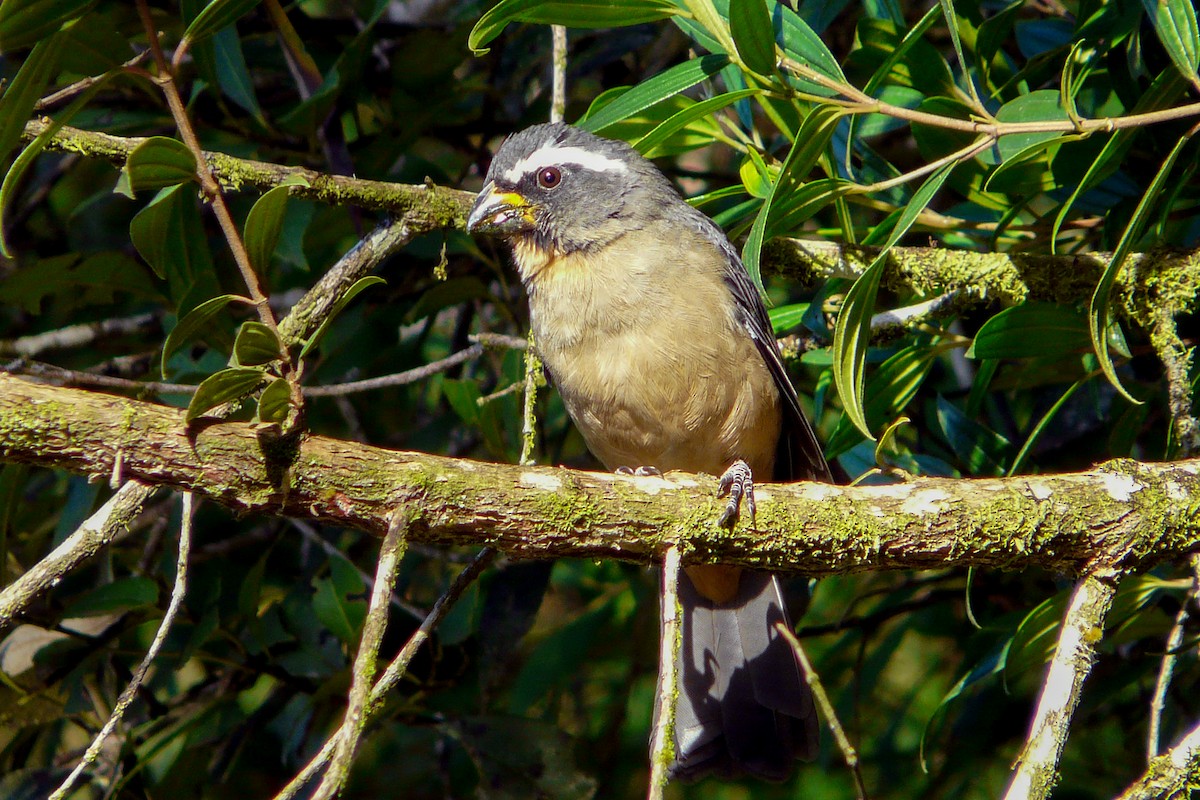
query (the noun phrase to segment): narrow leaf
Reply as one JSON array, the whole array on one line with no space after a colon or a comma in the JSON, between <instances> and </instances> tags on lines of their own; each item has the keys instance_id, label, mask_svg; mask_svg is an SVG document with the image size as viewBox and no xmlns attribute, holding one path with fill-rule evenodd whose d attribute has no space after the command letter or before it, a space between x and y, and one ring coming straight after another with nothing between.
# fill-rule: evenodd
<instances>
[{"instance_id":1,"label":"narrow leaf","mask_svg":"<svg viewBox=\"0 0 1200 800\"><path fill-rule=\"evenodd\" d=\"M230 25L258 5L259 0L212 0L188 26L184 33L184 39L190 42L200 41Z\"/></svg>"},{"instance_id":2,"label":"narrow leaf","mask_svg":"<svg viewBox=\"0 0 1200 800\"><path fill-rule=\"evenodd\" d=\"M161 362L161 375L167 377L166 364L171 355L194 337L204 332L211 320L233 301L252 305L251 299L231 294L225 294L211 299L199 305L183 317L171 331L164 344Z\"/></svg>"},{"instance_id":3,"label":"narrow leaf","mask_svg":"<svg viewBox=\"0 0 1200 800\"><path fill-rule=\"evenodd\" d=\"M0 164L5 163L9 153L17 144L36 103L58 69L64 37L60 35L54 35L36 45L20 67L15 76L0 95Z\"/></svg>"},{"instance_id":4,"label":"narrow leaf","mask_svg":"<svg viewBox=\"0 0 1200 800\"><path fill-rule=\"evenodd\" d=\"M1200 85L1197 74L1200 64L1200 29L1198 29L1196 13L1192 0L1141 0L1159 39L1181 75L1195 86Z\"/></svg>"},{"instance_id":5,"label":"narrow leaf","mask_svg":"<svg viewBox=\"0 0 1200 800\"><path fill-rule=\"evenodd\" d=\"M187 409L184 420L189 423L216 406L237 400L252 392L267 376L263 370L254 368L231 367L220 371L208 377L200 384Z\"/></svg>"},{"instance_id":6,"label":"narrow leaf","mask_svg":"<svg viewBox=\"0 0 1200 800\"><path fill-rule=\"evenodd\" d=\"M771 19L764 0L729 0L729 22L730 30L737 52L747 68L761 75L769 75L775 70L776 58L774 32Z\"/></svg>"},{"instance_id":7,"label":"narrow leaf","mask_svg":"<svg viewBox=\"0 0 1200 800\"><path fill-rule=\"evenodd\" d=\"M1090 345L1087 321L1082 313L1073 308L1046 303L1031 302L1005 309L988 319L980 328L966 354L971 359L990 359L1056 358L1087 351Z\"/></svg>"},{"instance_id":8,"label":"narrow leaf","mask_svg":"<svg viewBox=\"0 0 1200 800\"><path fill-rule=\"evenodd\" d=\"M680 12L679 8L667 0L576 0L572 3L561 0L501 0L479 19L468 36L468 46L476 56L488 53L486 45L497 37L509 23L516 22L555 24L580 28L604 28L634 25L663 19Z\"/></svg>"},{"instance_id":9,"label":"narrow leaf","mask_svg":"<svg viewBox=\"0 0 1200 800\"><path fill-rule=\"evenodd\" d=\"M833 344L834 378L846 413L855 426L869 439L874 440L863 410L863 389L866 353L870 338L870 322L880 282L890 249L908 230L948 177L954 165L951 163L944 165L928 177L899 215L879 255L848 291L835 327Z\"/></svg>"},{"instance_id":10,"label":"narrow leaf","mask_svg":"<svg viewBox=\"0 0 1200 800\"><path fill-rule=\"evenodd\" d=\"M5 0L0 5L0 52L8 55L27 46L34 45L60 30L65 23L82 15L96 0Z\"/></svg>"},{"instance_id":11,"label":"narrow leaf","mask_svg":"<svg viewBox=\"0 0 1200 800\"><path fill-rule=\"evenodd\" d=\"M1116 374L1107 343L1107 331L1109 327L1109 307L1111 290L1128 254L1140 238L1153 209L1167 181L1171 177L1175 163L1183 149L1197 129L1193 127L1177 141L1139 202L1117 245L1089 303L1089 322L1092 345L1103 372L1113 386L1131 402L1137 404L1141 402L1128 393Z\"/></svg>"},{"instance_id":12,"label":"narrow leaf","mask_svg":"<svg viewBox=\"0 0 1200 800\"><path fill-rule=\"evenodd\" d=\"M684 90L693 86L724 68L730 62L727 55L707 55L672 67L633 87L597 112L578 122L580 127L593 132L598 132Z\"/></svg>"},{"instance_id":13,"label":"narrow leaf","mask_svg":"<svg viewBox=\"0 0 1200 800\"><path fill-rule=\"evenodd\" d=\"M299 355L299 359L306 357L312 349L316 347L328 329L332 322L350 301L359 293L368 287L387 282L378 276L367 276L358 280L340 297L316 331L304 345Z\"/></svg>"},{"instance_id":14,"label":"narrow leaf","mask_svg":"<svg viewBox=\"0 0 1200 800\"><path fill-rule=\"evenodd\" d=\"M723 94L698 102L668 118L632 144L644 156L653 157L654 148L666 141L673 134L694 121L705 117L742 99L759 93L758 89L746 89Z\"/></svg>"}]
</instances>

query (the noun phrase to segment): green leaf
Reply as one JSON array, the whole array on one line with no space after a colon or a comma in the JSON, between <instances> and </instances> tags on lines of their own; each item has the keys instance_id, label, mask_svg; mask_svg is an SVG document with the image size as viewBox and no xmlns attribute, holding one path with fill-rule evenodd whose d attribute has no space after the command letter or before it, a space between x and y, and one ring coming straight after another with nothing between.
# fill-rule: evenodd
<instances>
[{"instance_id":1,"label":"green leaf","mask_svg":"<svg viewBox=\"0 0 1200 800\"><path fill-rule=\"evenodd\" d=\"M238 295L226 294L208 300L193 309L182 318L170 332L164 344L161 362L161 375L167 377L166 364L171 355L187 342L198 335L204 333L211 320L229 304L235 302L252 305L254 301Z\"/></svg>"},{"instance_id":2,"label":"green leaf","mask_svg":"<svg viewBox=\"0 0 1200 800\"><path fill-rule=\"evenodd\" d=\"M1087 352L1091 346L1086 317L1078 309L1049 303L1029 302L1002 310L983 324L966 354L969 358L990 359L1059 358L1071 354Z\"/></svg>"},{"instance_id":3,"label":"green leaf","mask_svg":"<svg viewBox=\"0 0 1200 800\"><path fill-rule=\"evenodd\" d=\"M778 335L792 329L801 324L809 309L809 303L797 303L770 309L768 313L775 334Z\"/></svg>"},{"instance_id":4,"label":"green leaf","mask_svg":"<svg viewBox=\"0 0 1200 800\"><path fill-rule=\"evenodd\" d=\"M255 203L247 217L244 229L244 240L251 264L259 273L265 272L269 266L271 258L277 246L282 228L290 190L288 186L277 186L262 195Z\"/></svg>"},{"instance_id":5,"label":"green leaf","mask_svg":"<svg viewBox=\"0 0 1200 800\"><path fill-rule=\"evenodd\" d=\"M747 68L761 75L770 75L775 69L776 62L775 39L771 18L764 0L729 0L729 21L730 31L738 54Z\"/></svg>"},{"instance_id":6,"label":"green leaf","mask_svg":"<svg viewBox=\"0 0 1200 800\"><path fill-rule=\"evenodd\" d=\"M21 183L26 171L56 133L80 111L108 81L112 77L112 73L106 73L77 97L65 110L57 114L53 122L22 150L5 175L0 190L0 254L12 259L13 255L9 246L2 221L14 195Z\"/></svg>"},{"instance_id":7,"label":"green leaf","mask_svg":"<svg viewBox=\"0 0 1200 800\"><path fill-rule=\"evenodd\" d=\"M756 286L762 288L760 259L762 244L776 232L771 222L780 215L776 203L792 203L796 197L808 199L813 190L804 193L804 185L818 161L826 151L837 127L845 112L839 106L817 106L807 115L796 134L794 141L774 183L755 220L742 251L743 262ZM824 188L815 191L823 197L825 185L820 185Z\"/></svg>"},{"instance_id":8,"label":"green leaf","mask_svg":"<svg viewBox=\"0 0 1200 800\"><path fill-rule=\"evenodd\" d=\"M881 364L866 382L864 414L870 428L886 425L895 420L908 405L928 375L938 350L927 345L914 345L896 352ZM843 416L826 444L826 457L832 460L861 441L861 433L847 416Z\"/></svg>"},{"instance_id":9,"label":"green leaf","mask_svg":"<svg viewBox=\"0 0 1200 800\"><path fill-rule=\"evenodd\" d=\"M233 355L236 366L261 366L281 358L283 348L277 334L266 325L257 321L248 320L242 323L234 343Z\"/></svg>"},{"instance_id":10,"label":"green leaf","mask_svg":"<svg viewBox=\"0 0 1200 800\"><path fill-rule=\"evenodd\" d=\"M354 645L357 641L358 635L366 616L366 603L361 600L350 601L343 592L338 590L331 579L323 578L314 581L315 591L312 600L314 611L320 623L346 645Z\"/></svg>"},{"instance_id":11,"label":"green leaf","mask_svg":"<svg viewBox=\"0 0 1200 800\"><path fill-rule=\"evenodd\" d=\"M58 71L62 47L65 39L62 35L56 34L36 45L0 96L0 163L5 163L9 154L19 141L25 125L33 112L34 106L53 77Z\"/></svg>"},{"instance_id":12,"label":"green leaf","mask_svg":"<svg viewBox=\"0 0 1200 800\"><path fill-rule=\"evenodd\" d=\"M879 286L890 249L908 230L948 177L954 165L949 162L929 176L898 216L880 253L848 291L836 323L833 342L834 378L845 412L856 427L870 440L875 441L863 411L863 391L865 360L870 338L870 323Z\"/></svg>"},{"instance_id":13,"label":"green leaf","mask_svg":"<svg viewBox=\"0 0 1200 800\"><path fill-rule=\"evenodd\" d=\"M5 0L0 5L0 53L11 56L14 52L47 39L62 28L65 23L82 15L90 6L94 5L95 0ZM27 116L21 116L22 122Z\"/></svg>"},{"instance_id":14,"label":"green leaf","mask_svg":"<svg viewBox=\"0 0 1200 800\"><path fill-rule=\"evenodd\" d=\"M579 28L606 28L634 25L663 19L680 12L674 3L664 0L575 0L571 3L560 0L501 0L479 19L468 36L468 46L477 57L489 51L484 46L496 38L509 23L516 22L543 24L555 24Z\"/></svg>"},{"instance_id":15,"label":"green leaf","mask_svg":"<svg viewBox=\"0 0 1200 800\"><path fill-rule=\"evenodd\" d=\"M1004 645L992 651L956 682L940 701L922 731L919 750L922 769L928 771L925 755L927 738L935 722L943 717L949 705L967 690L1001 672L1005 668L1010 645L1007 641Z\"/></svg>"},{"instance_id":16,"label":"green leaf","mask_svg":"<svg viewBox=\"0 0 1200 800\"><path fill-rule=\"evenodd\" d=\"M158 600L158 588L154 581L145 577L128 577L103 585L85 594L69 606L63 616L69 618L111 614L155 605Z\"/></svg>"},{"instance_id":17,"label":"green leaf","mask_svg":"<svg viewBox=\"0 0 1200 800\"><path fill-rule=\"evenodd\" d=\"M1052 419L1081 386L1091 379L1091 375L1085 375L1072 384L1044 414L1030 431L1020 450L1008 469L1006 475L1010 476L1018 474L1022 468L1033 447Z\"/></svg>"},{"instance_id":18,"label":"green leaf","mask_svg":"<svg viewBox=\"0 0 1200 800\"><path fill-rule=\"evenodd\" d=\"M235 22L259 4L259 0L212 0L188 26L183 37L187 42L195 42L203 40Z\"/></svg>"},{"instance_id":19,"label":"green leaf","mask_svg":"<svg viewBox=\"0 0 1200 800\"><path fill-rule=\"evenodd\" d=\"M1003 466L1008 460L1008 454L1011 450L1011 443L1004 437L965 415L960 409L939 394L936 403L936 416L941 432L958 458L966 467L969 474L999 476L1006 472Z\"/></svg>"},{"instance_id":20,"label":"green leaf","mask_svg":"<svg viewBox=\"0 0 1200 800\"><path fill-rule=\"evenodd\" d=\"M1108 348L1107 333L1109 326L1109 303L1112 288L1128 254L1138 241L1166 183L1173 173L1175 162L1195 131L1195 127L1183 135L1175 144L1140 200L1115 249L1099 281L1089 304L1089 325L1093 349L1105 375L1113 386L1131 402L1136 404L1142 402L1131 396L1118 379Z\"/></svg>"},{"instance_id":21,"label":"green leaf","mask_svg":"<svg viewBox=\"0 0 1200 800\"><path fill-rule=\"evenodd\" d=\"M1067 120L1067 114L1061 103L1061 93L1057 90L1046 89L1032 92L1020 96L1002 106L996 113L997 120L1003 123L1011 123ZM1006 160L1034 145L1059 138L1064 134L1060 132L1030 132L1003 136L998 141L997 148L1001 161Z\"/></svg>"},{"instance_id":22,"label":"green leaf","mask_svg":"<svg viewBox=\"0 0 1200 800\"><path fill-rule=\"evenodd\" d=\"M283 378L277 378L263 390L259 398L256 416L257 421L265 423L281 423L286 420L291 408L291 391L289 382Z\"/></svg>"},{"instance_id":23,"label":"green leaf","mask_svg":"<svg viewBox=\"0 0 1200 800\"><path fill-rule=\"evenodd\" d=\"M147 139L136 147L130 155L123 169L128 176L131 191L136 192L145 189L156 189L178 185L196 179L196 162L192 153L182 142L168 137L156 136Z\"/></svg>"},{"instance_id":24,"label":"green leaf","mask_svg":"<svg viewBox=\"0 0 1200 800\"><path fill-rule=\"evenodd\" d=\"M337 301L316 331L305 343L299 355L299 359L306 357L311 350L316 347L328 329L334 319L349 302L359 293L370 286L387 282L378 276L366 276L355 282Z\"/></svg>"},{"instance_id":25,"label":"green leaf","mask_svg":"<svg viewBox=\"0 0 1200 800\"><path fill-rule=\"evenodd\" d=\"M746 89L723 94L695 103L670 117L652 129L632 144L637 150L648 157L655 157L654 149L670 138L674 133L695 121L701 119L746 97L760 94L758 89Z\"/></svg>"},{"instance_id":26,"label":"green leaf","mask_svg":"<svg viewBox=\"0 0 1200 800\"><path fill-rule=\"evenodd\" d=\"M255 368L233 367L219 371L202 381L188 406L184 420L189 423L216 406L243 398L255 389L267 376L263 370Z\"/></svg>"},{"instance_id":27,"label":"green leaf","mask_svg":"<svg viewBox=\"0 0 1200 800\"><path fill-rule=\"evenodd\" d=\"M960 65L965 65L969 63L965 57L959 34L959 26L954 7L953 0L938 0L944 16L945 16L953 47ZM983 104L978 95L974 82L969 76L965 81L971 96L976 106L982 108Z\"/></svg>"},{"instance_id":28,"label":"green leaf","mask_svg":"<svg viewBox=\"0 0 1200 800\"><path fill-rule=\"evenodd\" d=\"M1141 0L1159 39L1181 75L1195 86L1199 84L1197 72L1200 67L1200 34L1193 0Z\"/></svg>"},{"instance_id":29,"label":"green leaf","mask_svg":"<svg viewBox=\"0 0 1200 800\"><path fill-rule=\"evenodd\" d=\"M598 132L694 85L716 73L730 63L727 55L707 55L672 67L635 86L594 114L590 114L576 124L590 132Z\"/></svg>"},{"instance_id":30,"label":"green leaf","mask_svg":"<svg viewBox=\"0 0 1200 800\"><path fill-rule=\"evenodd\" d=\"M842 83L847 82L840 63L833 55L824 41L798 14L781 2L775 8L775 13L781 16L781 31L780 44L785 54L808 66L827 77ZM789 76L790 80L796 85L822 95L832 95L832 90L821 85Z\"/></svg>"}]
</instances>

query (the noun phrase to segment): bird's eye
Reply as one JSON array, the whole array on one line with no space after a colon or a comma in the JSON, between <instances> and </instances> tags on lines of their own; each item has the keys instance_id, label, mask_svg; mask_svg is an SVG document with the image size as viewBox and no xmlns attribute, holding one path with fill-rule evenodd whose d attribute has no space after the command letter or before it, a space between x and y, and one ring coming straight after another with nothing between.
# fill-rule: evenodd
<instances>
[{"instance_id":1,"label":"bird's eye","mask_svg":"<svg viewBox=\"0 0 1200 800\"><path fill-rule=\"evenodd\" d=\"M561 171L555 167L547 167L538 172L537 181L540 186L545 189L552 189L559 185L562 179Z\"/></svg>"}]
</instances>

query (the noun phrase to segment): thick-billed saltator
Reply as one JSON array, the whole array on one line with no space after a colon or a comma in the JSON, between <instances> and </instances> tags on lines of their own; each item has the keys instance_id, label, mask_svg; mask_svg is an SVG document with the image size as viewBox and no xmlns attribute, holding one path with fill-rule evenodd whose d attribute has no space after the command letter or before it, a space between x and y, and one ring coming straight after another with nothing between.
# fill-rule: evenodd
<instances>
[{"instance_id":1,"label":"thick-billed saltator","mask_svg":"<svg viewBox=\"0 0 1200 800\"><path fill-rule=\"evenodd\" d=\"M741 498L753 503L752 474L780 480L831 480L829 469L784 368L764 304L733 246L715 223L683 200L665 176L630 146L563 124L534 125L508 138L495 155L469 218L470 231L499 235L508 241L528 295L534 340L549 375L593 454L610 469L648 467L723 475L722 487L732 494L721 523L736 525ZM727 775L745 773L779 781L791 774L794 760L816 755L818 726L811 696L793 653L774 625L787 619L778 582L772 575L718 565L688 567L678 590L683 610L673 776L690 780L711 772Z\"/></svg>"}]
</instances>

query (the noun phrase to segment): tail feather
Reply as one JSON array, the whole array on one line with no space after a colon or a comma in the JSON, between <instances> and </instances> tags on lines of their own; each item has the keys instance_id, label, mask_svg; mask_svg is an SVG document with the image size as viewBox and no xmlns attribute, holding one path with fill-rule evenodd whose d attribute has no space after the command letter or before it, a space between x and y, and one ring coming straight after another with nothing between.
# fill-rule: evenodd
<instances>
[{"instance_id":1,"label":"tail feather","mask_svg":"<svg viewBox=\"0 0 1200 800\"><path fill-rule=\"evenodd\" d=\"M778 584L773 575L743 572L735 600L720 606L698 594L687 577L681 578L679 589L683 629L678 668L679 686L675 723L675 761L671 769L672 777L690 781L710 773L727 776L746 773L770 780L785 780L791 773L796 759L812 759L818 752L818 722L809 690L791 648L774 627L778 620L788 624Z\"/></svg>"}]
</instances>

